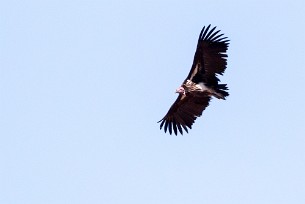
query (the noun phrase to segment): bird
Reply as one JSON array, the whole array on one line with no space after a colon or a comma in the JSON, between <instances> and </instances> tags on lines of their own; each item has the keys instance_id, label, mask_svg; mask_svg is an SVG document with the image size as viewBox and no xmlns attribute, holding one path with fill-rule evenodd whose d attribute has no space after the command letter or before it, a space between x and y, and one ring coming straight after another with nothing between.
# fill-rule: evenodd
<instances>
[{"instance_id":1,"label":"bird","mask_svg":"<svg viewBox=\"0 0 305 204\"><path fill-rule=\"evenodd\" d=\"M219 75L223 75L227 65L227 51L229 43L228 37L225 37L224 34L220 34L221 30L216 30L216 26L211 29L211 24L206 27L203 27L199 35L197 46L194 56L192 67L188 75L180 87L175 90L179 95L166 114L158 123L160 123L160 131L163 126L165 134L168 131L171 135L173 131L175 135L179 134L183 135L183 130L187 133L197 118L201 116L203 112L209 104L212 97L224 100L229 96L227 84L221 84L220 82Z\"/></svg>"}]
</instances>

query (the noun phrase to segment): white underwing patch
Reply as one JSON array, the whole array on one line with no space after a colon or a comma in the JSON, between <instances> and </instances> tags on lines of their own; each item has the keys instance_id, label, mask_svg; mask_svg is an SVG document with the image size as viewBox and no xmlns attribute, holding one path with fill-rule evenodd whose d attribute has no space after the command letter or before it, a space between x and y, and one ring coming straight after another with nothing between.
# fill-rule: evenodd
<instances>
[{"instance_id":1,"label":"white underwing patch","mask_svg":"<svg viewBox=\"0 0 305 204\"><path fill-rule=\"evenodd\" d=\"M192 80L194 76L198 73L200 65L201 64L197 63L195 68L192 74L191 75L190 80Z\"/></svg>"},{"instance_id":2,"label":"white underwing patch","mask_svg":"<svg viewBox=\"0 0 305 204\"><path fill-rule=\"evenodd\" d=\"M202 90L203 91L208 91L209 89L203 82L199 82L201 83L197 84L198 87L199 85Z\"/></svg>"}]
</instances>

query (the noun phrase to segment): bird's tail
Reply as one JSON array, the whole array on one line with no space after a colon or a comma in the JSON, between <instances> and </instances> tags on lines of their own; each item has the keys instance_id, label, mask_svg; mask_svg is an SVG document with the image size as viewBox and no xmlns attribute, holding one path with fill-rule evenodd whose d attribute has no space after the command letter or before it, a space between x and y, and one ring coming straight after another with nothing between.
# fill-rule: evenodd
<instances>
[{"instance_id":1,"label":"bird's tail","mask_svg":"<svg viewBox=\"0 0 305 204\"><path fill-rule=\"evenodd\" d=\"M227 91L228 89L227 84L218 84L217 89L216 88L215 92L212 93L213 96L219 99L221 99L225 100L226 97L230 95L229 94Z\"/></svg>"}]
</instances>

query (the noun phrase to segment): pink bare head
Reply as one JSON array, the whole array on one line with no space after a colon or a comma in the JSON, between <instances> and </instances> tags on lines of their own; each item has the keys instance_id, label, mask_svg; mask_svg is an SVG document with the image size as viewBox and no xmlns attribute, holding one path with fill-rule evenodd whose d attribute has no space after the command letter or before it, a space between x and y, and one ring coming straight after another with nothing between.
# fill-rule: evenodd
<instances>
[{"instance_id":1,"label":"pink bare head","mask_svg":"<svg viewBox=\"0 0 305 204\"><path fill-rule=\"evenodd\" d=\"M178 94L182 93L180 94L184 93L183 94L185 93L185 89L182 87L180 87L176 89L176 93L180 93Z\"/></svg>"}]
</instances>

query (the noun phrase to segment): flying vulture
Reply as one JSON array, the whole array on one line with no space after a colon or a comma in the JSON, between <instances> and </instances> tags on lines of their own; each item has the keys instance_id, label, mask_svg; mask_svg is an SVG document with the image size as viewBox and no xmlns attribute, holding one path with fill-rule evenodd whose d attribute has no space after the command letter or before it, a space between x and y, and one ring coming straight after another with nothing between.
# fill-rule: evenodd
<instances>
[{"instance_id":1,"label":"flying vulture","mask_svg":"<svg viewBox=\"0 0 305 204\"><path fill-rule=\"evenodd\" d=\"M171 135L173 131L176 136L179 131L183 136L183 128L188 134L188 128L191 129L193 124L197 117L200 117L202 113L209 104L212 96L218 99L224 99L229 96L227 84L219 84L220 81L217 76L223 74L226 68L227 62L227 56L226 52L230 41L223 34L219 34L220 30L216 31L216 27L210 29L211 25L209 25L201 30L199 37L196 51L191 69L187 77L182 84L176 91L179 95L178 97L165 116L160 121L160 129L164 128L165 134L168 130Z\"/></svg>"}]
</instances>

